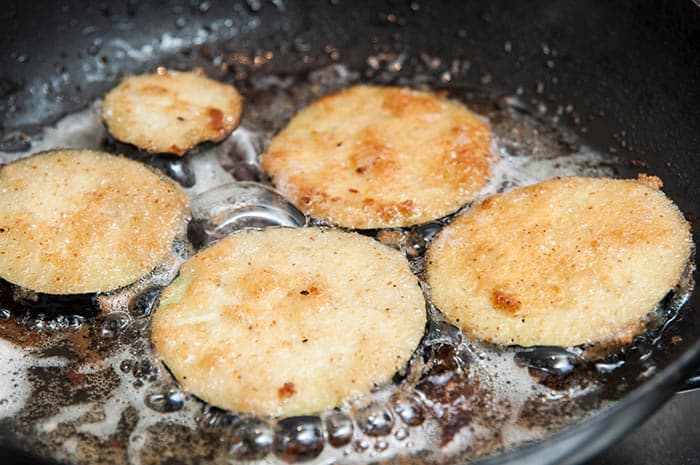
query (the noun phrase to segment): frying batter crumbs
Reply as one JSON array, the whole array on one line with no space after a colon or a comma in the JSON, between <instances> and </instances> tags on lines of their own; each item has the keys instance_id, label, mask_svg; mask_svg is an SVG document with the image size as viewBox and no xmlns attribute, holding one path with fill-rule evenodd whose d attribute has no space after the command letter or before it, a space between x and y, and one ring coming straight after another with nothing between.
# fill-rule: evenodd
<instances>
[{"instance_id":1,"label":"frying batter crumbs","mask_svg":"<svg viewBox=\"0 0 700 465\"><path fill-rule=\"evenodd\" d=\"M109 131L116 140L132 144L150 153L168 153L182 156L193 147L205 141L218 142L227 137L238 125L241 117L243 105L242 97L233 86L209 79L199 74L188 72L162 71L158 73L127 77L104 97L102 115Z\"/></svg>"},{"instance_id":2,"label":"frying batter crumbs","mask_svg":"<svg viewBox=\"0 0 700 465\"><path fill-rule=\"evenodd\" d=\"M0 252L0 277L23 288L48 294L71 294L109 291L132 283L149 272L166 258L177 235L184 232L189 211L189 198L176 183L137 162L104 153L85 150L57 150L37 154L1 167L0 172Z\"/></svg>"},{"instance_id":3,"label":"frying batter crumbs","mask_svg":"<svg viewBox=\"0 0 700 465\"><path fill-rule=\"evenodd\" d=\"M657 187L661 181L645 175L640 181L576 177L556 179L490 197L463 214L440 232L427 252L426 271L433 303L467 332L481 339L505 345L553 345L564 346L600 342L624 342L643 329L646 316L679 281L691 255L692 243L689 225L677 207Z\"/></svg>"},{"instance_id":4,"label":"frying batter crumbs","mask_svg":"<svg viewBox=\"0 0 700 465\"><path fill-rule=\"evenodd\" d=\"M390 382L393 375L407 363L424 333L426 314L424 296L404 257L397 251L359 234L313 228L243 230L200 252L183 265L178 278L166 288L153 318L152 339L158 353L185 390L220 408L257 414L290 415L314 413L370 391L376 385Z\"/></svg>"},{"instance_id":5,"label":"frying batter crumbs","mask_svg":"<svg viewBox=\"0 0 700 465\"><path fill-rule=\"evenodd\" d=\"M463 105L434 93L419 91L406 88L359 85L325 97L298 112L272 141L262 157L262 165L277 187L299 208L307 214L340 226L363 229L406 226L428 221L451 214L473 199L487 181L495 156L490 149L491 135L489 126Z\"/></svg>"}]
</instances>

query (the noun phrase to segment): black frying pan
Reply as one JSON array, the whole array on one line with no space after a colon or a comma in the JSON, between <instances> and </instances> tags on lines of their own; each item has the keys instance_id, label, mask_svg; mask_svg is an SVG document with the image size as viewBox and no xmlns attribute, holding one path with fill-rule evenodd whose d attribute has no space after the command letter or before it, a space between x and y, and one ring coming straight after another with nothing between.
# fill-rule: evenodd
<instances>
[{"instance_id":1,"label":"black frying pan","mask_svg":"<svg viewBox=\"0 0 700 465\"><path fill-rule=\"evenodd\" d=\"M421 52L441 59L440 67L458 60L467 68L445 86L457 88L478 89L497 95L521 94L521 99L543 118L559 117L559 124L569 126L592 147L617 158L632 171L645 171L663 178L665 192L677 203L693 225L694 237L698 243L697 219L700 212L700 110L700 9L691 0L627 2L590 1L396 2L258 2L139 2L130 0L122 3L42 2L14 2L0 11L0 131L4 147L27 142L17 130L29 134L35 129L91 102L112 86L122 75L143 71L160 64L178 68L203 66L211 76L235 82L235 66L223 71L216 61L216 55L235 53L251 57L261 50L274 52L264 65L271 71L299 72L339 60L351 67L365 70L367 57L379 52L406 53L409 59L420 60ZM490 459L484 463L579 463L606 447L660 406L697 367L700 357L700 302L695 292L679 318L671 323L653 352L658 374L640 384L611 408L555 436ZM4 444L12 460L34 462L13 450L22 444ZM114 38L123 39L122 45L114 47Z\"/></svg>"}]
</instances>

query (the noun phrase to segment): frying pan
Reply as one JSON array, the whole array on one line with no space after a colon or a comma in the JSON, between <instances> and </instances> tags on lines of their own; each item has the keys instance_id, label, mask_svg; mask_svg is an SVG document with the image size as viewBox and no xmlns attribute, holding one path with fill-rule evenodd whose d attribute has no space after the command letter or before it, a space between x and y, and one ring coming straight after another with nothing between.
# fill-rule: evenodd
<instances>
[{"instance_id":1,"label":"frying pan","mask_svg":"<svg viewBox=\"0 0 700 465\"><path fill-rule=\"evenodd\" d=\"M249 57L261 56L268 71L300 72L341 61L352 69L367 69L367 58L380 53L403 54L425 69L435 64L438 72L448 71L456 59L462 72L444 76L445 87L485 90L494 95L516 95L540 117L569 128L594 149L609 153L623 170L648 172L664 179L664 189L691 221L696 244L700 209L700 160L696 153L700 140L700 7L688 0L627 1L571 0L428 2L271 1L223 2L128 1L117 4L73 1L51 2L15 2L0 11L0 128L4 148L28 143L25 136L69 112L82 108L109 89L123 75L152 69L157 65L185 68L202 65L210 76L236 82L235 67L223 70L215 57L234 53ZM625 372L616 375L634 388L613 406L553 436L482 461L486 464L533 463L580 463L611 444L657 409L697 367L700 360L700 299L692 294L680 316L669 324L652 354L658 372L648 380L625 379ZM19 462L37 463L19 450L22 445L3 442L3 456Z\"/></svg>"}]
</instances>

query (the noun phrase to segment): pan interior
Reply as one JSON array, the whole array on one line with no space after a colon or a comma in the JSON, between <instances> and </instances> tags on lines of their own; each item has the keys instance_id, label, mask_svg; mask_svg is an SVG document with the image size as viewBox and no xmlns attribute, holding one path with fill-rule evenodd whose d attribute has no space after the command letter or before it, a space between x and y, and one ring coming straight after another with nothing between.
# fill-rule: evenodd
<instances>
[{"instance_id":1,"label":"pan interior","mask_svg":"<svg viewBox=\"0 0 700 465\"><path fill-rule=\"evenodd\" d=\"M49 457L86 464L97 457L106 462L138 461L146 464L158 458L166 446L170 455L186 462L207 456L216 460L267 460L275 456L288 460L340 460L348 454L358 460L385 460L421 456L428 462L451 458L474 460L540 439L601 410L634 386L627 381L631 372L638 381L653 375L656 368L651 356L662 324L676 315L691 289L690 279L664 302L646 335L606 359L585 348L500 348L469 339L431 307L429 330L406 372L398 373L393 384L314 417L274 419L220 411L183 392L155 354L149 342L150 315L162 286L175 274L179 262L191 252L184 248L172 256L172 262L138 284L99 298L102 313L95 317L68 316L61 312L12 309L10 304L3 325L5 373L17 385L6 397L3 427ZM285 75L254 71L244 83L250 103L241 128L220 146L206 147L182 160L153 157L149 160L187 185L198 215L189 232L205 244L240 227L282 224L299 214L282 198L271 197L259 165L258 153L294 111L325 94L363 80L360 72L339 63L306 73ZM618 176L624 166L584 145L574 134L545 122L517 96L497 96L475 89L447 89L451 97L465 102L492 123L496 138L493 149L501 157L482 196L557 176L573 175ZM34 147L55 146L61 138L90 134L90 148L113 150L115 142L105 134L99 119L99 99L87 109L64 118L36 138ZM449 217L436 222L410 227L365 232L406 253L417 276L423 276L423 251ZM444 87L444 82L406 82L410 86ZM354 428L351 438L341 436L342 426ZM229 222L240 217L245 207L247 223ZM236 206L242 194L248 197L244 207ZM3 154L6 161L26 153ZM297 428L311 431L300 440ZM176 173L189 173L187 180ZM222 203L230 209L219 212Z\"/></svg>"},{"instance_id":2,"label":"pan interior","mask_svg":"<svg viewBox=\"0 0 700 465\"><path fill-rule=\"evenodd\" d=\"M431 326L409 370L396 378L397 384L315 417L282 420L247 416L215 409L180 391L154 354L148 341L149 316L160 289L173 275L176 266L190 251L180 249L173 254L172 263L130 289L101 297L102 313L95 318L65 313L28 313L3 307L2 338L3 377L12 381L0 399L0 431L4 442L19 444L44 458L79 463L160 463L166 457L175 463L300 460L370 462L469 460L496 454L570 428L610 407L660 372L693 343L692 328L698 325L690 304L693 276L664 301L648 332L612 356L600 358L579 349L502 349L470 341L431 309ZM255 2L247 2L238 13L232 33L224 15L211 21L206 41L198 39L199 23L181 12L168 17L188 40L181 42L167 30L155 40L137 44L105 38L95 54L87 53L81 63L90 76L82 92L60 89L67 99L57 107L49 89L59 89L68 79L38 79L10 92L15 96L27 91L30 99L4 114L17 116L5 122L2 162L51 146L75 146L129 152L107 137L99 121L99 97L120 74L148 70L159 64L183 70L201 65L210 76L236 83L249 102L241 128L221 145L205 147L184 163L156 157L146 160L179 180L194 197L233 180L266 184L256 160L266 142L297 109L320 96L357 82L442 88L489 120L499 136L495 148L503 157L487 193L560 175L580 174L628 177L645 170L670 182L670 194L689 215L694 207L683 193L693 189L683 180L681 163L660 161L634 114L622 123L603 87L590 85L587 98L572 86L579 78L588 83L625 81L618 70L630 61L635 49L618 65L587 62L565 28L574 26L545 1L538 10L547 14L533 32L517 40L494 26L500 16L498 5L478 11L459 26L446 19L445 30L436 32L435 43L448 36L456 51L445 51L430 41L425 47L412 43L411 32L430 22L430 8L421 4L372 10L366 46L355 48L340 30L330 42L308 34L293 18L301 16L295 4L280 12L279 2L256 11ZM442 223L438 222L407 229L371 232L378 238L409 254L415 273L422 273L422 252ZM299 216L288 204L255 187L262 200L247 217L256 225L280 222ZM468 53L478 31L492 31L493 42L480 52ZM205 203L201 219L218 233L231 231L206 215L212 205ZM602 8L591 8L586 17L593 23L608 16ZM263 33L268 20L280 17L282 31ZM53 125L49 124L61 112L88 103L87 109L72 112ZM134 25L150 17L145 6L133 19ZM632 11L622 18L633 24L644 11ZM328 5L311 14L322 20L333 7ZM509 11L514 32L519 30L513 9ZM210 19L216 9L194 12ZM660 103L652 95L642 108ZM294 431L310 431L302 441ZM521 12L523 29L530 13Z\"/></svg>"}]
</instances>

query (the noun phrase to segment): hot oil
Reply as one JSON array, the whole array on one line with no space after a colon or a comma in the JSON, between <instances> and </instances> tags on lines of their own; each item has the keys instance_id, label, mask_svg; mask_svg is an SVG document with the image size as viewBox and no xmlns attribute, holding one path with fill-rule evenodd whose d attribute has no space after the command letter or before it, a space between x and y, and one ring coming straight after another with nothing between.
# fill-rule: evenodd
<instances>
[{"instance_id":1,"label":"hot oil","mask_svg":"<svg viewBox=\"0 0 700 465\"><path fill-rule=\"evenodd\" d=\"M176 243L170 261L132 286L97 297L101 311L97 316L52 315L3 309L0 325L0 376L7 381L0 391L0 428L38 454L75 463L156 464L164 461L226 463L241 461L339 463L441 461L451 458L464 461L494 454L540 438L589 416L634 387L634 383L620 383L615 374L627 370L640 380L653 374L653 348L665 322L676 315L692 287L690 278L664 302L648 333L631 346L602 358L587 348L503 348L472 341L429 304L430 323L425 336L407 369L397 374L393 384L313 416L273 419L219 410L182 391L150 345L150 318L161 290L176 275L179 265L193 252L185 242ZM272 225L303 226L309 220L266 184L258 158L270 138L300 108L327 93L370 78L375 83L397 82L391 69L401 69L403 62L400 55L389 60L369 59L364 75L337 64L300 75L272 75L253 72L239 85L248 105L241 126L222 144L205 146L181 159L147 156L125 146L122 151L159 169L180 182L193 199L194 218L189 233L195 247L202 247L240 228ZM543 121L516 96L495 96L473 89L446 87L450 97L463 101L490 122L495 135L493 150L498 159L490 180L480 197L558 176L578 175L615 176L615 167L608 158L580 144L574 136ZM32 140L32 152L62 146L111 151L117 146L107 135L99 118L100 100L85 110L66 117ZM365 232L404 252L417 276L423 276L423 255L436 233L450 218L412 227ZM418 75L412 80L398 80L399 84L441 87L448 81ZM30 154L28 150L0 154L0 161L7 162Z\"/></svg>"}]
</instances>

